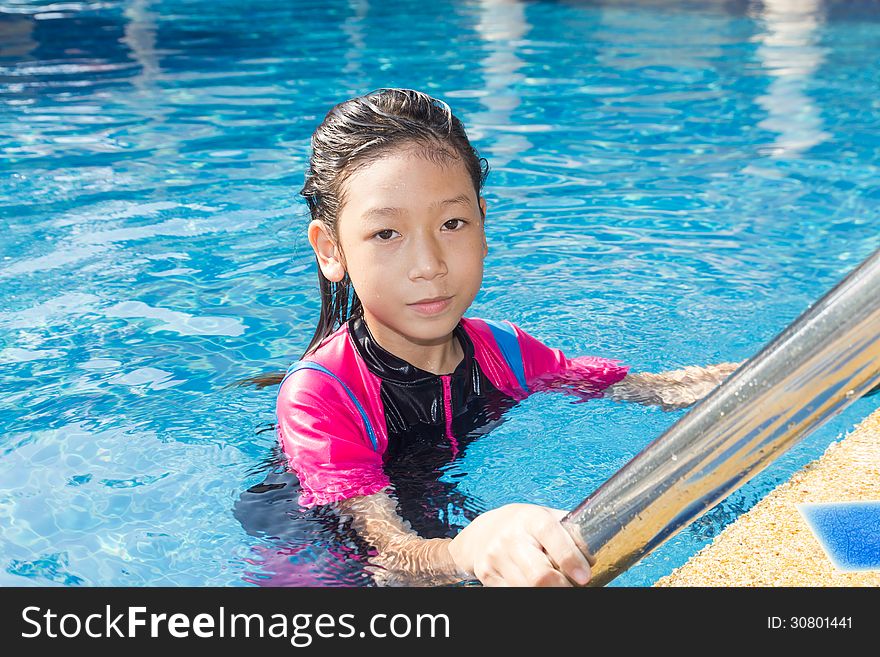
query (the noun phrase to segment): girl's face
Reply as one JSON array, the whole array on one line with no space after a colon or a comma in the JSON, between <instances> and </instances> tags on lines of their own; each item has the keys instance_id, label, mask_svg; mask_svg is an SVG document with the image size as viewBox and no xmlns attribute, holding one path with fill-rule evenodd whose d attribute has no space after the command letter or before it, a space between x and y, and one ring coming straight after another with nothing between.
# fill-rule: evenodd
<instances>
[{"instance_id":1,"label":"girl's face","mask_svg":"<svg viewBox=\"0 0 880 657\"><path fill-rule=\"evenodd\" d=\"M483 224L485 201L478 197L462 160L450 156L429 158L419 147L415 146L385 156L355 171L344 184L342 209L337 219L338 244L333 241L322 223L313 221L309 228L309 236L327 280L340 281L347 270L364 310L364 316L373 335L382 346L400 355L422 346L442 345L450 340L452 331L474 299L482 283L483 263L487 248Z\"/></svg>"}]
</instances>

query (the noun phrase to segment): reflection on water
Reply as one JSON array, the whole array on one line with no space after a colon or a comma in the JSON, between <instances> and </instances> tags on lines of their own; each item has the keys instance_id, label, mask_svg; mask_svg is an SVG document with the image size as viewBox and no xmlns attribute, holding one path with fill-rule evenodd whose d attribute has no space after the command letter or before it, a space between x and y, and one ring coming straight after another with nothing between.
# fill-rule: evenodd
<instances>
[{"instance_id":1,"label":"reflection on water","mask_svg":"<svg viewBox=\"0 0 880 657\"><path fill-rule=\"evenodd\" d=\"M370 0L350 0L350 14L344 18L341 28L348 41L348 47L345 53L345 65L342 70L345 77L349 96L372 91L365 88L369 83L362 65L364 59L363 54L367 44L366 20L370 7Z\"/></svg>"},{"instance_id":2,"label":"reflection on water","mask_svg":"<svg viewBox=\"0 0 880 657\"><path fill-rule=\"evenodd\" d=\"M326 507L305 510L298 505L299 485L295 476L286 470L286 458L276 445L269 457L260 464L256 474L264 474L264 480L242 492L233 509L233 516L251 536L261 539L251 550L245 561L249 566L243 574L244 581L261 586L372 586L372 577L367 567L370 550L346 524L341 522L338 516Z\"/></svg>"},{"instance_id":3,"label":"reflection on water","mask_svg":"<svg viewBox=\"0 0 880 657\"><path fill-rule=\"evenodd\" d=\"M133 77L132 82L140 91L147 92L153 87L153 83L160 73L159 56L156 51L157 37L157 15L150 10L151 0L132 0L125 9L124 14L127 19L124 30L125 36L120 40L128 45L134 58L140 66L140 72Z\"/></svg>"},{"instance_id":4,"label":"reflection on water","mask_svg":"<svg viewBox=\"0 0 880 657\"><path fill-rule=\"evenodd\" d=\"M824 0L763 0L755 3L752 14L764 30L753 38L759 45L756 54L771 80L766 93L757 97L756 102L767 110L769 116L759 123L759 127L778 134L775 140L765 151L770 158L795 158L808 149L829 139L833 136L822 129L821 108L807 95L812 76L823 63L827 49L818 45L824 18Z\"/></svg>"},{"instance_id":5,"label":"reflection on water","mask_svg":"<svg viewBox=\"0 0 880 657\"><path fill-rule=\"evenodd\" d=\"M9 14L0 12L0 60L7 60L21 62L33 60L32 52L38 46L38 42L34 39L34 19L26 15Z\"/></svg>"},{"instance_id":6,"label":"reflection on water","mask_svg":"<svg viewBox=\"0 0 880 657\"><path fill-rule=\"evenodd\" d=\"M519 0L479 0L480 13L475 27L484 48L484 54L479 59L478 65L484 78L483 88L478 101L487 109L470 114L473 127L469 135L475 143L489 131L496 135L484 150L484 154L496 168L504 166L531 148L532 144L526 136L515 131L516 121L512 118L514 110L520 106L521 101L516 91L526 76L520 71L526 64L517 54L521 39L527 37L530 27L527 20L525 4Z\"/></svg>"}]
</instances>

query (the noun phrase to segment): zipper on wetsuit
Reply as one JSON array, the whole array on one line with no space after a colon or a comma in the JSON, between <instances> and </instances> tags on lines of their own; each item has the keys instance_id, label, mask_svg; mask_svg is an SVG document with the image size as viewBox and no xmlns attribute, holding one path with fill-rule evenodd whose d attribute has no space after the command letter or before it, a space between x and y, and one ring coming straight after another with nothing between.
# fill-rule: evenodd
<instances>
[{"instance_id":1,"label":"zipper on wetsuit","mask_svg":"<svg viewBox=\"0 0 880 657\"><path fill-rule=\"evenodd\" d=\"M458 444L452 430L452 420L453 416L452 412L451 389L451 375L439 375L442 381L445 423L446 438L449 440L453 457L457 456L458 450Z\"/></svg>"}]
</instances>

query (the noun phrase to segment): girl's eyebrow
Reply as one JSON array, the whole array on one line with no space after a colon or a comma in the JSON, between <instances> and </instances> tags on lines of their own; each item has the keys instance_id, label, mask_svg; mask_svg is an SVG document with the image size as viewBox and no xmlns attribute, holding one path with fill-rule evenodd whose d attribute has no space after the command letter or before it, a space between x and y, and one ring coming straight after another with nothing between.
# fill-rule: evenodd
<instances>
[{"instance_id":1,"label":"girl's eyebrow","mask_svg":"<svg viewBox=\"0 0 880 657\"><path fill-rule=\"evenodd\" d=\"M377 207L369 209L363 213L362 219L367 220L374 218L398 217L405 213L405 209L390 207ZM460 196L433 203L428 207L432 208L458 204L468 206L472 205L471 199L465 194L458 195Z\"/></svg>"}]
</instances>

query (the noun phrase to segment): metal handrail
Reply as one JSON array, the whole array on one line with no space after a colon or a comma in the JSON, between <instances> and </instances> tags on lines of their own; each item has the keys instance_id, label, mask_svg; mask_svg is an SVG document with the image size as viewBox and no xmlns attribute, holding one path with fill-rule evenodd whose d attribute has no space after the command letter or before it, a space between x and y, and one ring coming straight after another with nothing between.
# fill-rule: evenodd
<instances>
[{"instance_id":1,"label":"metal handrail","mask_svg":"<svg viewBox=\"0 0 880 657\"><path fill-rule=\"evenodd\" d=\"M880 253L879 249L729 378L561 520L593 566L592 585L604 585L670 538L674 533L751 479L798 441L880 383Z\"/></svg>"}]
</instances>

